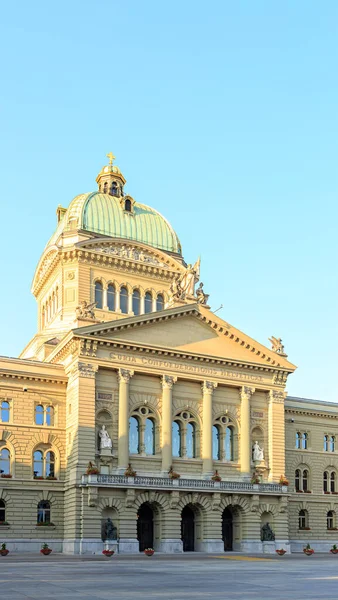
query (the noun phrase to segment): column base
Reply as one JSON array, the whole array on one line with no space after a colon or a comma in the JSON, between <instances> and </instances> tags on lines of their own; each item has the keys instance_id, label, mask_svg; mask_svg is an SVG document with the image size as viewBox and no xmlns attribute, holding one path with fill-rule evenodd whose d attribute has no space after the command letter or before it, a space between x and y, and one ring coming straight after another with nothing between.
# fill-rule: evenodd
<instances>
[{"instance_id":1,"label":"column base","mask_svg":"<svg viewBox=\"0 0 338 600\"><path fill-rule=\"evenodd\" d=\"M176 553L182 553L183 551L183 542L179 539L164 539L159 542L158 547L154 549L159 552L171 554Z\"/></svg>"},{"instance_id":2,"label":"column base","mask_svg":"<svg viewBox=\"0 0 338 600\"><path fill-rule=\"evenodd\" d=\"M120 538L119 541L119 553L122 554L134 554L139 553L139 543L137 539Z\"/></svg>"},{"instance_id":3,"label":"column base","mask_svg":"<svg viewBox=\"0 0 338 600\"><path fill-rule=\"evenodd\" d=\"M197 544L197 546L196 550L201 552L210 553L220 553L224 552L224 543L222 540L216 539L206 539L201 542Z\"/></svg>"}]
</instances>

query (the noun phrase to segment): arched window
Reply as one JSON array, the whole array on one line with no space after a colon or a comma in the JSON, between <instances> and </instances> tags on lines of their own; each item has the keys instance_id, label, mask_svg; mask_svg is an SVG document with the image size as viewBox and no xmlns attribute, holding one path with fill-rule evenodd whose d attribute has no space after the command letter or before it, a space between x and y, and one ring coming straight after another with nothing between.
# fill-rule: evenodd
<instances>
[{"instance_id":1,"label":"arched window","mask_svg":"<svg viewBox=\"0 0 338 600\"><path fill-rule=\"evenodd\" d=\"M145 447L145 453L148 455L154 455L155 453L155 424L153 419L149 418L147 418L145 424L145 433L144 437Z\"/></svg>"},{"instance_id":2,"label":"arched window","mask_svg":"<svg viewBox=\"0 0 338 600\"><path fill-rule=\"evenodd\" d=\"M35 424L38 425L44 425L44 407L41 405L36 405L35 410Z\"/></svg>"},{"instance_id":3,"label":"arched window","mask_svg":"<svg viewBox=\"0 0 338 600\"><path fill-rule=\"evenodd\" d=\"M172 425L172 451L173 457L181 457L182 453L181 444L181 427L180 422L176 421L174 421Z\"/></svg>"},{"instance_id":4,"label":"arched window","mask_svg":"<svg viewBox=\"0 0 338 600\"><path fill-rule=\"evenodd\" d=\"M139 290L135 290L133 291L132 300L132 308L134 315L139 315L140 313L140 294Z\"/></svg>"},{"instance_id":5,"label":"arched window","mask_svg":"<svg viewBox=\"0 0 338 600\"><path fill-rule=\"evenodd\" d=\"M300 471L298 468L295 472L295 489L296 491L300 491L301 481Z\"/></svg>"},{"instance_id":6,"label":"arched window","mask_svg":"<svg viewBox=\"0 0 338 600\"><path fill-rule=\"evenodd\" d=\"M328 451L329 449L329 437L328 435L324 435L324 451Z\"/></svg>"},{"instance_id":7,"label":"arched window","mask_svg":"<svg viewBox=\"0 0 338 600\"><path fill-rule=\"evenodd\" d=\"M131 212L132 208L131 200L127 198L125 201L125 203L124 207L125 211L130 212Z\"/></svg>"},{"instance_id":8,"label":"arched window","mask_svg":"<svg viewBox=\"0 0 338 600\"><path fill-rule=\"evenodd\" d=\"M336 486L336 475L334 471L332 471L330 475L330 489L331 493L333 493L337 490L335 490Z\"/></svg>"},{"instance_id":9,"label":"arched window","mask_svg":"<svg viewBox=\"0 0 338 600\"><path fill-rule=\"evenodd\" d=\"M221 458L220 434L220 430L218 426L214 425L212 429L212 444L213 456L213 460L220 460Z\"/></svg>"},{"instance_id":10,"label":"arched window","mask_svg":"<svg viewBox=\"0 0 338 600\"><path fill-rule=\"evenodd\" d=\"M111 186L110 191L111 195L116 197L118 194L118 187L116 182L114 180L111 184Z\"/></svg>"},{"instance_id":11,"label":"arched window","mask_svg":"<svg viewBox=\"0 0 338 600\"><path fill-rule=\"evenodd\" d=\"M108 310L113 311L115 311L115 287L113 284L109 284L107 288L107 302Z\"/></svg>"},{"instance_id":12,"label":"arched window","mask_svg":"<svg viewBox=\"0 0 338 600\"><path fill-rule=\"evenodd\" d=\"M308 479L309 479L308 475L308 471L309 470L305 469L303 471L303 491L306 492L308 491Z\"/></svg>"},{"instance_id":13,"label":"arched window","mask_svg":"<svg viewBox=\"0 0 338 600\"><path fill-rule=\"evenodd\" d=\"M328 486L329 479L329 475L327 471L325 471L323 475L323 489L324 493L329 491L329 484Z\"/></svg>"},{"instance_id":14,"label":"arched window","mask_svg":"<svg viewBox=\"0 0 338 600\"><path fill-rule=\"evenodd\" d=\"M327 514L327 529L330 530L334 529L335 526L334 521L334 512L332 511L328 511Z\"/></svg>"},{"instance_id":15,"label":"arched window","mask_svg":"<svg viewBox=\"0 0 338 600\"><path fill-rule=\"evenodd\" d=\"M157 296L156 303L156 310L158 311L162 311L164 308L164 298L162 294L158 294Z\"/></svg>"},{"instance_id":16,"label":"arched window","mask_svg":"<svg viewBox=\"0 0 338 600\"><path fill-rule=\"evenodd\" d=\"M187 458L195 458L196 456L196 431L195 424L191 422L190 421L187 425L186 430L186 454Z\"/></svg>"},{"instance_id":17,"label":"arched window","mask_svg":"<svg viewBox=\"0 0 338 600\"><path fill-rule=\"evenodd\" d=\"M6 506L5 501L1 500L0 501L0 524L2 524L6 523Z\"/></svg>"},{"instance_id":18,"label":"arched window","mask_svg":"<svg viewBox=\"0 0 338 600\"><path fill-rule=\"evenodd\" d=\"M130 454L138 454L140 451L140 434L139 421L137 417L131 416L129 419L129 450Z\"/></svg>"},{"instance_id":19,"label":"arched window","mask_svg":"<svg viewBox=\"0 0 338 600\"><path fill-rule=\"evenodd\" d=\"M49 450L46 454L46 477L54 478L55 476L55 456L53 452Z\"/></svg>"},{"instance_id":20,"label":"arched window","mask_svg":"<svg viewBox=\"0 0 338 600\"><path fill-rule=\"evenodd\" d=\"M48 406L46 409L46 425L49 426L53 426L54 424L54 409L52 406Z\"/></svg>"},{"instance_id":21,"label":"arched window","mask_svg":"<svg viewBox=\"0 0 338 600\"><path fill-rule=\"evenodd\" d=\"M100 281L96 281L95 284L95 298L96 308L101 309L102 309L103 305L103 287L101 282Z\"/></svg>"},{"instance_id":22,"label":"arched window","mask_svg":"<svg viewBox=\"0 0 338 600\"><path fill-rule=\"evenodd\" d=\"M10 475L10 453L8 449L3 447L0 451L0 475Z\"/></svg>"},{"instance_id":23,"label":"arched window","mask_svg":"<svg viewBox=\"0 0 338 600\"><path fill-rule=\"evenodd\" d=\"M51 523L51 513L50 504L49 502L44 500L45 501L41 501L38 503L37 512L37 522L38 524L45 523Z\"/></svg>"},{"instance_id":24,"label":"arched window","mask_svg":"<svg viewBox=\"0 0 338 600\"><path fill-rule=\"evenodd\" d=\"M36 478L40 477L44 477L44 464L43 455L42 451L38 450L34 452L33 459L34 457L33 465L33 469L34 477Z\"/></svg>"},{"instance_id":25,"label":"arched window","mask_svg":"<svg viewBox=\"0 0 338 600\"><path fill-rule=\"evenodd\" d=\"M106 194L108 189L108 184L109 183L105 182L103 188L103 193Z\"/></svg>"},{"instance_id":26,"label":"arched window","mask_svg":"<svg viewBox=\"0 0 338 600\"><path fill-rule=\"evenodd\" d=\"M126 287L124 286L120 288L120 309L123 314L127 314L128 312L128 291Z\"/></svg>"},{"instance_id":27,"label":"arched window","mask_svg":"<svg viewBox=\"0 0 338 600\"><path fill-rule=\"evenodd\" d=\"M308 435L307 433L303 433L302 440L302 447L303 449L307 449L308 447Z\"/></svg>"},{"instance_id":28,"label":"arched window","mask_svg":"<svg viewBox=\"0 0 338 600\"><path fill-rule=\"evenodd\" d=\"M330 439L330 451L333 452L335 451L335 436L331 436Z\"/></svg>"},{"instance_id":29,"label":"arched window","mask_svg":"<svg viewBox=\"0 0 338 600\"><path fill-rule=\"evenodd\" d=\"M151 313L152 311L152 295L150 292L146 292L145 297L145 313Z\"/></svg>"},{"instance_id":30,"label":"arched window","mask_svg":"<svg viewBox=\"0 0 338 600\"><path fill-rule=\"evenodd\" d=\"M306 529L308 526L308 515L306 510L300 510L299 513L299 529Z\"/></svg>"},{"instance_id":31,"label":"arched window","mask_svg":"<svg viewBox=\"0 0 338 600\"><path fill-rule=\"evenodd\" d=\"M233 428L229 426L227 426L225 431L224 442L224 455L226 460L228 461L232 461L234 460L233 443Z\"/></svg>"},{"instance_id":32,"label":"arched window","mask_svg":"<svg viewBox=\"0 0 338 600\"><path fill-rule=\"evenodd\" d=\"M6 423L4 422L9 422L10 418L10 403L5 400L1 402L1 422Z\"/></svg>"},{"instance_id":33,"label":"arched window","mask_svg":"<svg viewBox=\"0 0 338 600\"><path fill-rule=\"evenodd\" d=\"M300 432L296 432L296 449L301 449L301 434Z\"/></svg>"}]
</instances>

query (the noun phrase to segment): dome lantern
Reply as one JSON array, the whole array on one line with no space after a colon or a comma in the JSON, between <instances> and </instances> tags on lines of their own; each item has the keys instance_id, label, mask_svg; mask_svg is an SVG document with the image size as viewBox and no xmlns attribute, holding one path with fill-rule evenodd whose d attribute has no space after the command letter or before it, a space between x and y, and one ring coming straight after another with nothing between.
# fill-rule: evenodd
<instances>
[{"instance_id":1,"label":"dome lantern","mask_svg":"<svg viewBox=\"0 0 338 600\"><path fill-rule=\"evenodd\" d=\"M116 197L124 197L124 186L126 181L123 175L120 170L117 166L113 164L115 157L112 152L111 152L106 155L109 159L109 164L103 167L100 172L96 179L98 186L99 192L110 195Z\"/></svg>"}]
</instances>

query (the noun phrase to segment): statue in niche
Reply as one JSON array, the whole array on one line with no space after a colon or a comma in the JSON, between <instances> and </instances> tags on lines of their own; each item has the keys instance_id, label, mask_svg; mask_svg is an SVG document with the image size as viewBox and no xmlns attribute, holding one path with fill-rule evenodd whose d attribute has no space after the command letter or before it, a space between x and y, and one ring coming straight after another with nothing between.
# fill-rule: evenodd
<instances>
[{"instance_id":1,"label":"statue in niche","mask_svg":"<svg viewBox=\"0 0 338 600\"><path fill-rule=\"evenodd\" d=\"M169 295L171 300L182 299L184 299L183 291L182 290L179 281L179 279L175 278L171 283L169 290Z\"/></svg>"},{"instance_id":2,"label":"statue in niche","mask_svg":"<svg viewBox=\"0 0 338 600\"><path fill-rule=\"evenodd\" d=\"M114 525L111 519L112 518L107 518L102 524L102 539L103 541L108 540L117 540L117 529Z\"/></svg>"},{"instance_id":3,"label":"statue in niche","mask_svg":"<svg viewBox=\"0 0 338 600\"><path fill-rule=\"evenodd\" d=\"M261 529L261 541L275 541L275 535L268 522L264 524Z\"/></svg>"},{"instance_id":4,"label":"statue in niche","mask_svg":"<svg viewBox=\"0 0 338 600\"><path fill-rule=\"evenodd\" d=\"M253 446L253 461L263 461L264 459L264 449L259 446L258 441L255 441L255 442Z\"/></svg>"},{"instance_id":5,"label":"statue in niche","mask_svg":"<svg viewBox=\"0 0 338 600\"><path fill-rule=\"evenodd\" d=\"M76 314L77 318L88 318L95 319L95 314L94 309L96 306L96 302L91 303L87 304L89 303L85 300L80 303L80 305L76 307Z\"/></svg>"},{"instance_id":6,"label":"statue in niche","mask_svg":"<svg viewBox=\"0 0 338 600\"><path fill-rule=\"evenodd\" d=\"M107 448L111 449L112 447L112 441L107 430L106 431L105 425L102 425L100 432L99 430L100 444L100 448L101 450Z\"/></svg>"},{"instance_id":7,"label":"statue in niche","mask_svg":"<svg viewBox=\"0 0 338 600\"><path fill-rule=\"evenodd\" d=\"M204 293L203 286L204 284L201 282L198 287L196 291L197 301L199 304L206 305L208 301L209 295Z\"/></svg>"}]
</instances>

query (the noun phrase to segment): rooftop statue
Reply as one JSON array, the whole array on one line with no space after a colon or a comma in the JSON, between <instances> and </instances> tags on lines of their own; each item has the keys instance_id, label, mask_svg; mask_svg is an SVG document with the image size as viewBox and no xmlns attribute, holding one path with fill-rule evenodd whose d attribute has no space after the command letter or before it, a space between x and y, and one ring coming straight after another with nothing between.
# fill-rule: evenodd
<instances>
[{"instance_id":1,"label":"rooftop statue","mask_svg":"<svg viewBox=\"0 0 338 600\"><path fill-rule=\"evenodd\" d=\"M95 302L88 304L88 302L84 300L80 304L80 305L76 307L76 316L79 318L88 318L95 319L95 314L94 309L96 305L96 302Z\"/></svg>"},{"instance_id":2,"label":"rooftop statue","mask_svg":"<svg viewBox=\"0 0 338 600\"><path fill-rule=\"evenodd\" d=\"M284 345L282 344L282 340L283 339L279 338L278 339L273 336L268 340L271 342L272 346L272 350L277 353L286 356L284 350Z\"/></svg>"},{"instance_id":3,"label":"rooftop statue","mask_svg":"<svg viewBox=\"0 0 338 600\"><path fill-rule=\"evenodd\" d=\"M201 282L198 287L196 291L197 301L199 304L206 305L208 301L209 295L204 293L203 286L204 284Z\"/></svg>"}]
</instances>

